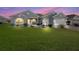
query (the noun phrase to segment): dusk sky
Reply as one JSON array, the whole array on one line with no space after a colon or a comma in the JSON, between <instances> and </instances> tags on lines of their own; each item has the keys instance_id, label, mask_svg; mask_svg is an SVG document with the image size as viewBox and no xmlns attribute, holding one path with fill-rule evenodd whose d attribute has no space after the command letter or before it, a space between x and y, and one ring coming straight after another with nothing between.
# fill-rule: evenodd
<instances>
[{"instance_id":1,"label":"dusk sky","mask_svg":"<svg viewBox=\"0 0 79 59\"><path fill-rule=\"evenodd\" d=\"M61 12L65 14L74 14L72 13L77 14L79 14L79 7L0 7L0 15L3 16L8 17L12 15L16 14L20 12L29 10L35 13L37 13L46 14L46 13L55 11L56 12Z\"/></svg>"}]
</instances>

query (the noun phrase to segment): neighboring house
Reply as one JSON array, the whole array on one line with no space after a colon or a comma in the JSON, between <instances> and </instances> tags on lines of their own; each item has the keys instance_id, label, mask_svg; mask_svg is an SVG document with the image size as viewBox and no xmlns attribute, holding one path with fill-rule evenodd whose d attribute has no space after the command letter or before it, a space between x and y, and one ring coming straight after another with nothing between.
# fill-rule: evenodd
<instances>
[{"instance_id":1,"label":"neighboring house","mask_svg":"<svg viewBox=\"0 0 79 59\"><path fill-rule=\"evenodd\" d=\"M72 27L74 23L73 24L74 21L72 20L76 19L74 17L78 15L72 14L65 16L67 17L66 24L66 28L68 28Z\"/></svg>"},{"instance_id":2,"label":"neighboring house","mask_svg":"<svg viewBox=\"0 0 79 59\"><path fill-rule=\"evenodd\" d=\"M66 19L67 19L65 15L62 13L58 13L54 16L53 17L53 27L58 28L62 26L65 27L66 25Z\"/></svg>"},{"instance_id":3,"label":"neighboring house","mask_svg":"<svg viewBox=\"0 0 79 59\"><path fill-rule=\"evenodd\" d=\"M66 16L67 18L66 24L70 26L72 25L73 18L78 15L72 14Z\"/></svg>"},{"instance_id":4,"label":"neighboring house","mask_svg":"<svg viewBox=\"0 0 79 59\"><path fill-rule=\"evenodd\" d=\"M25 25L30 26L36 26L37 24L38 15L33 13L34 12L29 11L25 11L25 12L18 13L17 15L11 16L10 16L12 20L11 21L12 24L16 26L25 26L23 25L27 26Z\"/></svg>"},{"instance_id":5,"label":"neighboring house","mask_svg":"<svg viewBox=\"0 0 79 59\"><path fill-rule=\"evenodd\" d=\"M76 27L79 27L79 16L75 16L72 21L72 25Z\"/></svg>"},{"instance_id":6,"label":"neighboring house","mask_svg":"<svg viewBox=\"0 0 79 59\"><path fill-rule=\"evenodd\" d=\"M2 16L0 16L0 24L5 23L7 20L8 19Z\"/></svg>"}]
</instances>

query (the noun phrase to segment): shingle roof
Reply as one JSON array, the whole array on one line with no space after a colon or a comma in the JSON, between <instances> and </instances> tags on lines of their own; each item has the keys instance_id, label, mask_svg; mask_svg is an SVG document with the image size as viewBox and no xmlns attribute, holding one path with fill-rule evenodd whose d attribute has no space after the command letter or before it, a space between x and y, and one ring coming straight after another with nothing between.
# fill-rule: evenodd
<instances>
[{"instance_id":1,"label":"shingle roof","mask_svg":"<svg viewBox=\"0 0 79 59\"><path fill-rule=\"evenodd\" d=\"M54 18L58 18L58 19L62 18L66 18L66 16L62 13L58 13L54 16L52 17Z\"/></svg>"},{"instance_id":2,"label":"shingle roof","mask_svg":"<svg viewBox=\"0 0 79 59\"><path fill-rule=\"evenodd\" d=\"M34 12L29 11L26 11L19 13L15 15L9 17L18 18L16 17L27 18L38 17L38 15L33 13Z\"/></svg>"}]
</instances>

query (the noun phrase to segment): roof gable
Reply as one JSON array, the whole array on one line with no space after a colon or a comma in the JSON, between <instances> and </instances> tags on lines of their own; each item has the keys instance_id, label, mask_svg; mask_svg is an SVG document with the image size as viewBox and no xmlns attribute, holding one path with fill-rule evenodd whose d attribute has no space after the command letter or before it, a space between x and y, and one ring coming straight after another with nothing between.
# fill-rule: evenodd
<instances>
[{"instance_id":1,"label":"roof gable","mask_svg":"<svg viewBox=\"0 0 79 59\"><path fill-rule=\"evenodd\" d=\"M37 14L32 13L34 12L29 11L25 11L23 12L22 12L12 16L11 17L15 18L19 17L24 18L28 18L37 17Z\"/></svg>"},{"instance_id":2,"label":"roof gable","mask_svg":"<svg viewBox=\"0 0 79 59\"><path fill-rule=\"evenodd\" d=\"M65 18L67 17L63 14L63 13L58 13L52 17L58 19Z\"/></svg>"}]
</instances>

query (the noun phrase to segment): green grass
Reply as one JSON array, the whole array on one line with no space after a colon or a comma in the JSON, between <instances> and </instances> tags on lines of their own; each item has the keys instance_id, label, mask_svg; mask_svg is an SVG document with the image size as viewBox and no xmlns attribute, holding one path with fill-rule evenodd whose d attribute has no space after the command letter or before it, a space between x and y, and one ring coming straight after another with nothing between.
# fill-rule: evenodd
<instances>
[{"instance_id":1,"label":"green grass","mask_svg":"<svg viewBox=\"0 0 79 59\"><path fill-rule=\"evenodd\" d=\"M8 24L3 24L1 25L0 26L0 51L75 51L73 50L78 51L79 49L79 32L69 30L63 29L46 28L30 28L26 27L20 28L16 27L16 28Z\"/></svg>"}]
</instances>

